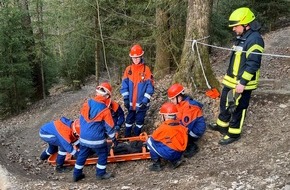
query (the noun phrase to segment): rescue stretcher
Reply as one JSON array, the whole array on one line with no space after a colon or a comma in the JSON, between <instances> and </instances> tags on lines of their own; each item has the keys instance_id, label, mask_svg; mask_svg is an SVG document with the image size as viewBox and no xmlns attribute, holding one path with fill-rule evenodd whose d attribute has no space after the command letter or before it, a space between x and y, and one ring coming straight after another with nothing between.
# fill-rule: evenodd
<instances>
[{"instance_id":1,"label":"rescue stretcher","mask_svg":"<svg viewBox=\"0 0 290 190\"><path fill-rule=\"evenodd\" d=\"M118 141L118 146L116 147L112 146L112 142L111 140L107 140L108 147L109 151L107 162L110 163L129 161L138 160L150 159L150 155L149 151L146 147L145 141L146 142L148 138L147 132L143 132L138 136L126 138L119 138ZM68 153L67 153L64 166L74 166L75 164L76 160L73 156ZM117 148L119 147L119 149L126 146L130 146L133 144L139 144L135 151L132 152L128 151L124 153L120 152ZM92 155L86 160L85 165L92 165L97 163L98 159L97 155ZM57 153L51 155L48 159L48 163L52 164L54 167L56 164Z\"/></svg>"}]
</instances>

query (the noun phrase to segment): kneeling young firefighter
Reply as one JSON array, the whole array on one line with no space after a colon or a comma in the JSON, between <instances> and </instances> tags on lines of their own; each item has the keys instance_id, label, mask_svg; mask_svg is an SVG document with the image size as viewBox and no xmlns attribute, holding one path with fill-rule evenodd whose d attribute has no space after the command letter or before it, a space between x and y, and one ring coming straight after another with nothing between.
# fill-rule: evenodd
<instances>
[{"instance_id":1,"label":"kneeling young firefighter","mask_svg":"<svg viewBox=\"0 0 290 190\"><path fill-rule=\"evenodd\" d=\"M49 156L57 152L58 152L58 155L56 161L57 162L56 171L60 173L64 172L69 171L64 165L66 154L69 153L75 157L77 157L78 153L79 153L74 147L74 145L78 145L79 141L78 140L80 127L79 129L79 120L77 120L73 121L65 117L61 117L60 119L46 123L40 128L39 135L41 139L47 143L48 143L48 148L43 151L40 157L41 160L46 160L50 157Z\"/></svg>"},{"instance_id":2,"label":"kneeling young firefighter","mask_svg":"<svg viewBox=\"0 0 290 190\"><path fill-rule=\"evenodd\" d=\"M176 107L173 103L164 103L160 109L160 113L163 121L159 127L154 131L152 135L147 141L147 146L150 151L150 155L153 162L153 164L148 168L152 171L161 171L162 167L161 166L161 162L160 158L170 161L172 164L173 168L179 167L182 162L181 159L183 153L186 148L188 139L187 132L188 132L187 128L180 124L177 119L177 115L178 111Z\"/></svg>"},{"instance_id":3,"label":"kneeling young firefighter","mask_svg":"<svg viewBox=\"0 0 290 190\"><path fill-rule=\"evenodd\" d=\"M175 104L178 110L178 114L177 116L181 123L183 125L188 128L189 132L188 133L188 143L186 149L187 150L183 153L184 157L189 158L195 155L199 150L199 149L196 143L203 135L205 133L206 127L205 118L204 120L202 109L203 105L197 101L192 99L191 97L185 94L185 90L183 86L180 84L176 83L171 86L168 90L168 97L171 102Z\"/></svg>"}]
</instances>

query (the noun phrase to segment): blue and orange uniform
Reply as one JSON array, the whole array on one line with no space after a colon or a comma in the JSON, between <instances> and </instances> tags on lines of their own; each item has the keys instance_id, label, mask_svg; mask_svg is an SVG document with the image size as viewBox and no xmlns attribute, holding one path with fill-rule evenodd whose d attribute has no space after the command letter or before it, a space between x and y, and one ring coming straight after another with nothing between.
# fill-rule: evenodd
<instances>
[{"instance_id":1,"label":"blue and orange uniform","mask_svg":"<svg viewBox=\"0 0 290 190\"><path fill-rule=\"evenodd\" d=\"M153 80L153 76L149 67L142 62L142 61L138 64L132 64L125 69L122 80L122 86L120 91L124 99L125 105L128 110L128 114L126 118L125 125L126 126L125 135L126 137L131 136L131 131L134 124L136 125L134 128L134 133L137 137L141 132L142 128L144 124L146 113L149 107L149 103L152 96L154 92Z\"/></svg>"},{"instance_id":2,"label":"blue and orange uniform","mask_svg":"<svg viewBox=\"0 0 290 190\"><path fill-rule=\"evenodd\" d=\"M206 129L206 125L205 120L203 116L202 109L203 105L197 101L192 99L188 96L184 96L184 100L179 103L176 106L178 110L177 118L179 118L181 122L181 124L187 127L189 131L189 138L193 138L198 139L204 134Z\"/></svg>"},{"instance_id":3,"label":"blue and orange uniform","mask_svg":"<svg viewBox=\"0 0 290 190\"><path fill-rule=\"evenodd\" d=\"M108 107L110 104L110 98L96 95L93 99L89 99L83 106L81 109L80 122L80 152L76 162L73 174L74 178L78 179L83 178L84 174L82 172L85 162L88 157L94 153L98 154L98 162L96 166L96 176L102 176L106 174L106 167L107 163L108 151L106 138L108 135L111 139L115 139L115 135L114 122L109 108Z\"/></svg>"},{"instance_id":4,"label":"blue and orange uniform","mask_svg":"<svg viewBox=\"0 0 290 190\"><path fill-rule=\"evenodd\" d=\"M182 97L182 101L175 105L177 106L178 112L177 116L180 120L182 125L186 126L188 129L188 142L186 150L184 154L184 157L191 157L200 150L195 142L202 137L203 134L205 133L206 127L205 119L204 119L202 111L202 104L188 96L184 95Z\"/></svg>"},{"instance_id":5,"label":"blue and orange uniform","mask_svg":"<svg viewBox=\"0 0 290 190\"><path fill-rule=\"evenodd\" d=\"M151 159L153 160L157 160L161 158L168 160L173 163L174 163L180 160L183 153L187 146L188 137L187 132L188 134L188 129L182 125L180 124L178 120L166 120L153 132L152 136L148 139L147 144L147 146L150 150Z\"/></svg>"},{"instance_id":6,"label":"blue and orange uniform","mask_svg":"<svg viewBox=\"0 0 290 190\"><path fill-rule=\"evenodd\" d=\"M119 103L116 103L118 102L112 100L110 107L111 112L114 122L114 124L116 132L119 132L120 130L120 128L123 124L125 120L124 113L123 109L122 108Z\"/></svg>"},{"instance_id":7,"label":"blue and orange uniform","mask_svg":"<svg viewBox=\"0 0 290 190\"><path fill-rule=\"evenodd\" d=\"M68 153L72 154L70 155L75 155L78 153L74 147L74 145L77 145L79 141L77 137L73 135L72 129L71 126L73 122L69 119L65 117L62 117L58 120L52 121L47 123L40 128L39 135L43 141L47 142L49 146L41 155L40 157L42 160L46 160L49 156L50 155L55 153L58 152L57 161L56 159L57 165L62 166L64 163L67 152Z\"/></svg>"}]
</instances>

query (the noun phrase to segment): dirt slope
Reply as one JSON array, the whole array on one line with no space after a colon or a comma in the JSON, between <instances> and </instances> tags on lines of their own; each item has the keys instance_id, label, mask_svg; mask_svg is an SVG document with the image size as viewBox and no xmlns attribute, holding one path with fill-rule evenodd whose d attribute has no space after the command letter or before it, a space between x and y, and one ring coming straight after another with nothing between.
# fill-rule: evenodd
<instances>
[{"instance_id":1,"label":"dirt slope","mask_svg":"<svg viewBox=\"0 0 290 190\"><path fill-rule=\"evenodd\" d=\"M217 143L221 136L218 132L207 131L199 143L200 151L193 159L185 159L185 163L179 168L174 171L167 167L160 173L150 172L147 167L151 162L147 160L113 164L109 164L107 170L116 172L116 178L105 181L96 181L94 176L95 170L94 166L88 166L83 170L87 177L79 183L72 183L72 173L64 174L57 174L52 166L39 160L39 155L46 145L40 139L38 135L39 127L46 122L64 116L76 119L80 108L85 99L93 95L95 86L93 82L89 82L79 91L58 93L57 88L51 97L32 106L29 111L1 122L0 127L1 134L0 169L0 189L109 189L201 189L208 190L217 189L221 190L226 189L262 189L285 189L290 188L287 184L290 180L290 143L289 139L290 135L290 97L289 93L290 71L290 58L276 58L264 56L261 71L262 84L260 89L254 93L247 116L241 140L228 146L221 146ZM266 53L270 53L290 55L290 27L288 27L265 35ZM153 104L148 115L145 130L151 133L157 121L157 111L159 107L166 99L166 90L171 82L171 77L169 76L161 81L156 81L156 93L153 100ZM214 120L218 110L218 101L209 99L202 93L196 93L196 98L204 104L204 113L208 123ZM215 59L213 66L217 76L221 78L226 68L227 56L220 56ZM224 52L219 55L227 54Z\"/></svg>"}]
</instances>

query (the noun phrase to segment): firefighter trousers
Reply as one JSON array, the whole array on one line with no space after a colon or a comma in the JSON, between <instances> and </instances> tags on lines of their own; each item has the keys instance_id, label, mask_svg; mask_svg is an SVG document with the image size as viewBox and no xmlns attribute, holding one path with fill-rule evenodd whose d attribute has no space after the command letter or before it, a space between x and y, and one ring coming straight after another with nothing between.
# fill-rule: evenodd
<instances>
[{"instance_id":1,"label":"firefighter trousers","mask_svg":"<svg viewBox=\"0 0 290 190\"><path fill-rule=\"evenodd\" d=\"M252 90L244 90L238 102L238 104L235 110L232 114L228 111L227 106L227 98L228 92L232 89L225 86L222 91L222 93L220 101L220 112L218 118L217 124L221 127L228 127L228 133L227 135L234 138L239 137L242 131L243 124L246 116L246 112L249 105L249 103L251 96Z\"/></svg>"}]
</instances>

